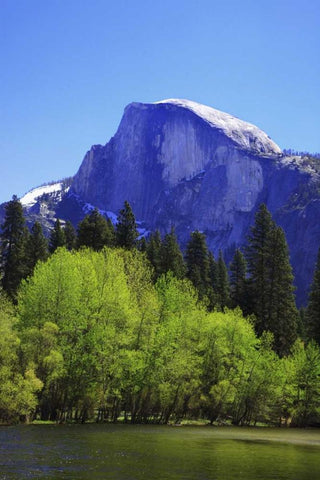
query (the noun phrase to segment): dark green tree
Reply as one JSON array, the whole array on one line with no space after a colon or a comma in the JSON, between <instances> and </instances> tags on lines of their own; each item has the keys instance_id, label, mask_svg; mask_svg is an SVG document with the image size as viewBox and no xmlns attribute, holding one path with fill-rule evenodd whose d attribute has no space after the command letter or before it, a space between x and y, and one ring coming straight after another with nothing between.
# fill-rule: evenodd
<instances>
[{"instance_id":1,"label":"dark green tree","mask_svg":"<svg viewBox=\"0 0 320 480\"><path fill-rule=\"evenodd\" d=\"M2 285L4 289L10 297L14 299L19 285L21 281L28 273L27 264L25 254L26 245L28 237L28 231L25 226L25 220L21 203L14 195L12 200L7 203L5 207L5 217L3 225L1 227L1 259Z\"/></svg>"},{"instance_id":2,"label":"dark green tree","mask_svg":"<svg viewBox=\"0 0 320 480\"><path fill-rule=\"evenodd\" d=\"M31 275L38 261L45 261L48 257L49 254L48 249L48 243L43 233L42 227L39 222L35 222L31 229L31 233L29 236L26 247L26 257L28 268L28 275Z\"/></svg>"},{"instance_id":3,"label":"dark green tree","mask_svg":"<svg viewBox=\"0 0 320 480\"><path fill-rule=\"evenodd\" d=\"M248 268L249 279L248 286L248 294L249 312L256 314L256 330L259 336L264 331L267 323L268 314L269 292L268 293L270 277L268 264L270 255L270 235L275 226L272 217L265 204L261 204L255 216L255 223L251 228L248 238L248 244L245 252Z\"/></svg>"},{"instance_id":4,"label":"dark green tree","mask_svg":"<svg viewBox=\"0 0 320 480\"><path fill-rule=\"evenodd\" d=\"M147 248L147 241L145 237L146 236L142 236L141 238L137 240L137 246L138 250L142 252L146 252Z\"/></svg>"},{"instance_id":5,"label":"dark green tree","mask_svg":"<svg viewBox=\"0 0 320 480\"><path fill-rule=\"evenodd\" d=\"M57 248L66 246L66 240L64 231L62 227L59 219L57 219L52 230L51 229L49 240L49 249L50 253L53 253Z\"/></svg>"},{"instance_id":6,"label":"dark green tree","mask_svg":"<svg viewBox=\"0 0 320 480\"><path fill-rule=\"evenodd\" d=\"M230 265L230 293L231 305L234 309L238 305L245 314L247 309L246 294L246 274L247 270L246 261L240 249L236 249L234 256Z\"/></svg>"},{"instance_id":7,"label":"dark green tree","mask_svg":"<svg viewBox=\"0 0 320 480\"><path fill-rule=\"evenodd\" d=\"M209 273L210 283L214 289L215 287L216 289L217 281L217 263L214 256L212 252L209 252Z\"/></svg>"},{"instance_id":8,"label":"dark green tree","mask_svg":"<svg viewBox=\"0 0 320 480\"><path fill-rule=\"evenodd\" d=\"M114 245L114 228L110 219L106 220L104 216L99 213L98 209L95 209L81 221L78 226L78 234L77 243L78 247L85 246L91 248L96 251L101 250L105 246L109 246L109 247Z\"/></svg>"},{"instance_id":9,"label":"dark green tree","mask_svg":"<svg viewBox=\"0 0 320 480\"><path fill-rule=\"evenodd\" d=\"M221 309L230 305L230 289L228 273L227 267L224 260L223 255L220 249L217 264L217 284L215 288L217 296L217 303Z\"/></svg>"},{"instance_id":10,"label":"dark green tree","mask_svg":"<svg viewBox=\"0 0 320 480\"><path fill-rule=\"evenodd\" d=\"M130 205L126 200L124 203L124 208L120 210L119 214L117 218L116 231L116 240L117 246L127 249L133 249L136 245L137 237L139 236L134 215Z\"/></svg>"},{"instance_id":11,"label":"dark green tree","mask_svg":"<svg viewBox=\"0 0 320 480\"><path fill-rule=\"evenodd\" d=\"M147 256L151 264L153 265L154 269L154 276L156 280L162 273L161 266L161 246L162 242L161 237L159 230L156 230L155 232L150 235L147 245L147 249L146 250Z\"/></svg>"},{"instance_id":12,"label":"dark green tree","mask_svg":"<svg viewBox=\"0 0 320 480\"><path fill-rule=\"evenodd\" d=\"M66 248L70 251L76 248L77 238L76 231L71 222L70 221L66 221L64 228L63 228L65 236L66 244Z\"/></svg>"},{"instance_id":13,"label":"dark green tree","mask_svg":"<svg viewBox=\"0 0 320 480\"><path fill-rule=\"evenodd\" d=\"M295 302L292 270L289 259L289 254L284 232L281 228L276 226L272 231L270 237L270 247L269 258L267 264L269 278L269 282L267 286L268 297L267 304L267 317L265 326L265 330L271 331L274 336L274 350L281 356L288 355L293 344L297 338L298 314Z\"/></svg>"},{"instance_id":14,"label":"dark green tree","mask_svg":"<svg viewBox=\"0 0 320 480\"><path fill-rule=\"evenodd\" d=\"M169 271L173 273L175 277L180 279L184 277L186 273L186 269L182 253L178 243L177 238L175 234L174 228L172 228L170 233L166 234L161 245L160 255L161 263L161 273L165 273Z\"/></svg>"},{"instance_id":15,"label":"dark green tree","mask_svg":"<svg viewBox=\"0 0 320 480\"><path fill-rule=\"evenodd\" d=\"M305 315L306 328L308 337L314 339L320 346L320 247L318 253L313 279L310 290L308 303Z\"/></svg>"},{"instance_id":16,"label":"dark green tree","mask_svg":"<svg viewBox=\"0 0 320 480\"><path fill-rule=\"evenodd\" d=\"M273 332L274 337L274 349L281 356L287 355L297 336L298 313L295 304L292 269L289 260L288 248L283 230L276 225L265 205L261 205L256 215L255 225L252 227L247 250L247 257L249 274L250 302L251 313L256 315L256 331L259 336L266 330Z\"/></svg>"},{"instance_id":17,"label":"dark green tree","mask_svg":"<svg viewBox=\"0 0 320 480\"><path fill-rule=\"evenodd\" d=\"M210 286L208 295L209 297L209 309L213 311L215 307L218 306L218 296L217 292L218 276L218 268L217 263L214 256L212 252L209 252L208 258L209 264L209 280Z\"/></svg>"},{"instance_id":18,"label":"dark green tree","mask_svg":"<svg viewBox=\"0 0 320 480\"><path fill-rule=\"evenodd\" d=\"M209 255L204 234L198 231L195 231L191 233L190 239L187 245L185 259L186 257L187 276L191 281L199 293L199 298L202 299L209 295L210 281L210 272Z\"/></svg>"}]
</instances>

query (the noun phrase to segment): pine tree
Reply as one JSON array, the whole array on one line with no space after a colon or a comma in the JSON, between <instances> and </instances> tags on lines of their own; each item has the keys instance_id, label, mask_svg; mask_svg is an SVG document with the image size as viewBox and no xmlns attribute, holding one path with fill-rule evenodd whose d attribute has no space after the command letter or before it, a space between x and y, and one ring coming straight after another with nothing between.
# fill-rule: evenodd
<instances>
[{"instance_id":1,"label":"pine tree","mask_svg":"<svg viewBox=\"0 0 320 480\"><path fill-rule=\"evenodd\" d=\"M281 356L288 354L297 334L298 313L295 304L292 269L289 260L288 248L283 230L276 225L265 205L261 205L256 215L255 224L252 228L249 238L249 244L246 251L248 264L250 296L250 313L254 313L256 317L256 331L259 336L266 330L273 332L274 337L274 349Z\"/></svg>"},{"instance_id":2,"label":"pine tree","mask_svg":"<svg viewBox=\"0 0 320 480\"><path fill-rule=\"evenodd\" d=\"M85 246L91 248L96 251L101 250L105 245L110 247L114 245L114 228L110 219L106 220L104 216L99 213L98 209L95 209L81 221L78 226L78 234L77 243L78 247Z\"/></svg>"},{"instance_id":3,"label":"pine tree","mask_svg":"<svg viewBox=\"0 0 320 480\"><path fill-rule=\"evenodd\" d=\"M295 303L292 269L289 260L288 248L283 230L279 227L275 227L271 233L270 238L270 253L267 265L269 273L269 284L267 289L268 295L268 313L265 326L265 329L271 331L274 336L274 350L281 356L288 355L293 344L297 338L298 312Z\"/></svg>"},{"instance_id":4,"label":"pine tree","mask_svg":"<svg viewBox=\"0 0 320 480\"><path fill-rule=\"evenodd\" d=\"M38 261L45 261L48 257L48 243L43 233L42 227L39 222L35 222L31 229L31 233L28 239L26 249L26 256L28 267L28 275L31 275Z\"/></svg>"},{"instance_id":5,"label":"pine tree","mask_svg":"<svg viewBox=\"0 0 320 480\"><path fill-rule=\"evenodd\" d=\"M248 245L245 251L248 268L249 279L248 286L248 300L250 313L254 313L257 317L256 326L256 330L259 336L265 330L268 314L268 298L269 276L268 266L270 247L270 235L275 226L270 213L265 204L261 204L255 216L255 223L251 228L248 238Z\"/></svg>"},{"instance_id":6,"label":"pine tree","mask_svg":"<svg viewBox=\"0 0 320 480\"><path fill-rule=\"evenodd\" d=\"M66 246L66 240L64 231L62 227L59 219L57 219L52 230L51 231L49 239L49 249L50 253L53 253L57 248L61 247Z\"/></svg>"},{"instance_id":7,"label":"pine tree","mask_svg":"<svg viewBox=\"0 0 320 480\"><path fill-rule=\"evenodd\" d=\"M141 252L146 252L147 248L147 242L145 237L144 236L140 238L137 242L137 249Z\"/></svg>"},{"instance_id":8,"label":"pine tree","mask_svg":"<svg viewBox=\"0 0 320 480\"><path fill-rule=\"evenodd\" d=\"M230 294L231 304L233 308L239 306L245 314L247 309L246 294L246 275L247 267L245 258L240 249L236 249L232 262L230 264Z\"/></svg>"},{"instance_id":9,"label":"pine tree","mask_svg":"<svg viewBox=\"0 0 320 480\"><path fill-rule=\"evenodd\" d=\"M121 209L117 218L116 231L116 238L117 246L127 249L131 249L135 247L137 238L139 236L134 215L130 205L126 200L123 209Z\"/></svg>"},{"instance_id":10,"label":"pine tree","mask_svg":"<svg viewBox=\"0 0 320 480\"><path fill-rule=\"evenodd\" d=\"M220 249L217 264L217 284L216 286L217 302L221 309L225 307L230 305L230 290L228 272L226 265L224 261L222 252Z\"/></svg>"},{"instance_id":11,"label":"pine tree","mask_svg":"<svg viewBox=\"0 0 320 480\"><path fill-rule=\"evenodd\" d=\"M215 307L218 306L218 296L217 292L218 276L218 266L216 261L212 252L209 252L208 258L209 264L209 283L210 285L208 293L209 301L209 310L214 310Z\"/></svg>"},{"instance_id":12,"label":"pine tree","mask_svg":"<svg viewBox=\"0 0 320 480\"><path fill-rule=\"evenodd\" d=\"M147 245L147 249L146 250L147 256L151 264L153 265L154 269L154 273L155 281L161 274L161 246L162 242L161 237L159 230L156 230L155 232L150 235Z\"/></svg>"},{"instance_id":13,"label":"pine tree","mask_svg":"<svg viewBox=\"0 0 320 480\"><path fill-rule=\"evenodd\" d=\"M313 279L310 290L309 299L305 315L306 319L306 327L307 333L309 338L314 339L320 346L320 247L318 253Z\"/></svg>"},{"instance_id":14,"label":"pine tree","mask_svg":"<svg viewBox=\"0 0 320 480\"><path fill-rule=\"evenodd\" d=\"M209 255L204 234L198 231L192 232L186 250L186 257L187 276L191 281L198 291L200 300L209 295L210 281L210 272Z\"/></svg>"},{"instance_id":15,"label":"pine tree","mask_svg":"<svg viewBox=\"0 0 320 480\"><path fill-rule=\"evenodd\" d=\"M27 265L25 255L25 251L28 235L28 231L25 226L25 222L22 205L15 195L12 200L5 205L5 218L2 226L1 241L1 259L2 285L4 289L10 297L14 299L19 285L21 281L27 274Z\"/></svg>"},{"instance_id":16,"label":"pine tree","mask_svg":"<svg viewBox=\"0 0 320 480\"><path fill-rule=\"evenodd\" d=\"M211 286L215 289L217 285L217 263L216 263L214 255L213 256L212 252L209 252L209 277Z\"/></svg>"},{"instance_id":17,"label":"pine tree","mask_svg":"<svg viewBox=\"0 0 320 480\"><path fill-rule=\"evenodd\" d=\"M169 271L173 273L175 277L180 278L178 279L185 277L186 269L182 253L178 244L176 236L173 227L170 233L166 234L163 241L161 245L160 256L161 262L160 260L161 268L160 266L161 273L165 273Z\"/></svg>"},{"instance_id":18,"label":"pine tree","mask_svg":"<svg viewBox=\"0 0 320 480\"><path fill-rule=\"evenodd\" d=\"M63 230L64 230L65 237L66 243L66 248L70 251L76 248L77 237L75 229L70 221L66 221L65 225Z\"/></svg>"}]
</instances>

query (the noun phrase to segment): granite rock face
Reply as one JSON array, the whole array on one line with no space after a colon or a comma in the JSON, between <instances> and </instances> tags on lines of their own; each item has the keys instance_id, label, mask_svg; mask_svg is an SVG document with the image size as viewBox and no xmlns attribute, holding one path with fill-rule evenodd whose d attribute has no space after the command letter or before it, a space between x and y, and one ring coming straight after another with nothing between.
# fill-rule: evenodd
<instances>
[{"instance_id":1,"label":"granite rock face","mask_svg":"<svg viewBox=\"0 0 320 480\"><path fill-rule=\"evenodd\" d=\"M198 229L206 233L209 246L216 254L220 248L230 255L236 246L245 244L248 231L254 220L254 215L260 203L265 202L278 223L285 229L295 273L299 301L305 300L312 273L317 249L320 244L320 228L317 224L320 212L320 198L314 198L305 205L295 206L293 200L302 187L317 181L316 173L299 164L299 157L285 157L278 146L263 132L254 126L216 110L189 101L172 99L154 104L133 103L127 106L117 133L105 146L93 146L86 155L78 172L75 176L70 191L81 199L102 209L117 212L126 200L130 202L137 218L144 221L150 230L158 228L164 233L174 225L181 244L185 245L191 231Z\"/></svg>"},{"instance_id":2,"label":"granite rock face","mask_svg":"<svg viewBox=\"0 0 320 480\"><path fill-rule=\"evenodd\" d=\"M43 213L44 221L51 223L57 217L77 223L93 206L110 215L119 211L125 200L129 201L138 220L143 221L148 230L159 228L163 234L174 225L181 245L185 246L191 232L197 228L206 234L209 247L216 255L220 248L225 252L225 258L229 260L235 248L244 245L257 208L262 202L266 203L274 218L285 229L295 276L298 304L305 303L320 241L320 214L319 175L309 166L304 165L301 157L285 157L280 148L263 132L255 126L219 111L187 100L170 99L153 104L133 103L127 106L117 132L105 146L94 145L85 156L79 170L66 186L61 186L61 194L49 192L50 215L45 213L47 203L42 196L38 204L26 205L26 213Z\"/></svg>"}]
</instances>

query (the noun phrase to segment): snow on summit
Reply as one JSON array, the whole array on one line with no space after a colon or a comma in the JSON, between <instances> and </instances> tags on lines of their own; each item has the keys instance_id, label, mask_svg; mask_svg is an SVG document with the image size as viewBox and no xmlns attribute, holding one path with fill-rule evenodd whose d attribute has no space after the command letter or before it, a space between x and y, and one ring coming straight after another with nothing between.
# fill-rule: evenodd
<instances>
[{"instance_id":1,"label":"snow on summit","mask_svg":"<svg viewBox=\"0 0 320 480\"><path fill-rule=\"evenodd\" d=\"M42 196L44 194L52 193L61 191L63 186L61 182L60 182L49 185L46 185L39 187L33 189L24 195L20 200L21 204L25 207L30 207L36 203L38 198Z\"/></svg>"},{"instance_id":2,"label":"snow on summit","mask_svg":"<svg viewBox=\"0 0 320 480\"><path fill-rule=\"evenodd\" d=\"M189 100L181 99L167 99L160 101L154 103L157 104L170 104L187 109L191 111L215 128L220 130L234 142L244 149L267 154L281 154L282 152L279 146L274 142L270 138L267 134L254 125L239 119L229 114L207 106Z\"/></svg>"}]
</instances>

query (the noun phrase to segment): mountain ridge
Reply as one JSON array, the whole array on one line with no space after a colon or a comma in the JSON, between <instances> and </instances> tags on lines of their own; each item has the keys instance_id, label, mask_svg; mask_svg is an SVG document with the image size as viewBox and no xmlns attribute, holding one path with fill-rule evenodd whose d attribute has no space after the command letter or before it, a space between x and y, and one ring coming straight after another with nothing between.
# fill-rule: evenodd
<instances>
[{"instance_id":1,"label":"mountain ridge","mask_svg":"<svg viewBox=\"0 0 320 480\"><path fill-rule=\"evenodd\" d=\"M188 100L168 99L153 103L132 103L127 106L116 133L105 145L94 145L86 154L77 172L66 187L52 199L50 209L41 197L31 206L25 207L30 219L43 217L43 222L48 229L56 217L78 223L92 206L115 216L127 199L130 203L137 218L149 230L159 229L164 234L174 225L181 245L185 245L192 230L198 229L206 234L209 247L216 255L220 248L227 253L246 243L246 237L258 206L265 202L274 218L284 229L287 237L298 290L298 303L305 301L313 270L317 249L320 244L320 228L314 220L320 216L319 172L297 155L288 156L259 128L233 116Z\"/></svg>"}]
</instances>

